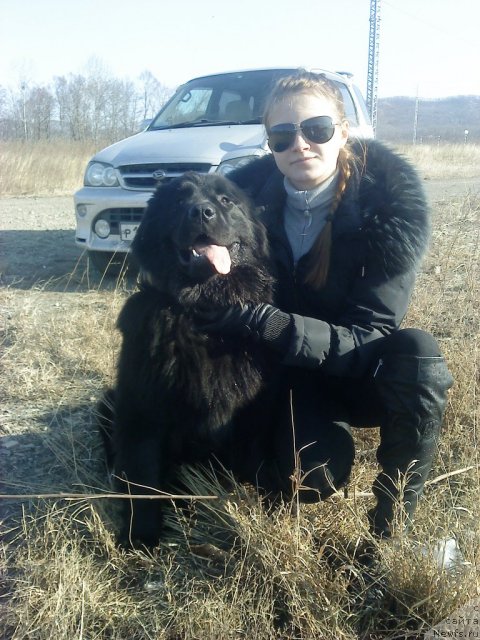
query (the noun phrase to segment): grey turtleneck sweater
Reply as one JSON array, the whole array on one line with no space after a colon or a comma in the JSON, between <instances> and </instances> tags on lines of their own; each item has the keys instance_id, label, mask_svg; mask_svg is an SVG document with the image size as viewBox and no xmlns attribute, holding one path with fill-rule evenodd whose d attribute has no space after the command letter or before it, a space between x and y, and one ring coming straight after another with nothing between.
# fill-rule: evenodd
<instances>
[{"instance_id":1,"label":"grey turtleneck sweater","mask_svg":"<svg viewBox=\"0 0 480 640\"><path fill-rule=\"evenodd\" d=\"M285 176L284 185L287 195L284 211L284 224L287 236L292 249L295 263L310 250L319 234L322 230L331 211L337 185L338 171L315 189L304 191L297 191Z\"/></svg>"},{"instance_id":2,"label":"grey turtleneck sweater","mask_svg":"<svg viewBox=\"0 0 480 640\"><path fill-rule=\"evenodd\" d=\"M284 209L284 224L287 236L292 249L295 265L301 257L309 251L323 228L332 210L332 206L336 191L339 172L335 172L332 176L315 189L303 191L297 191L285 176L284 181L287 197ZM285 355L289 346L293 323L293 317L288 313L278 311L269 318L265 325L263 337L270 346Z\"/></svg>"}]
</instances>

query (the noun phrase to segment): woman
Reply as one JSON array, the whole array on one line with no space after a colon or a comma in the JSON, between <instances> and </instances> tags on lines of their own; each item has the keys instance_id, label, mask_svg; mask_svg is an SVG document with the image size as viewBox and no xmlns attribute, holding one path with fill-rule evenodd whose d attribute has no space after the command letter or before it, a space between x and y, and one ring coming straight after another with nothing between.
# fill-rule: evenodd
<instances>
[{"instance_id":1,"label":"woman","mask_svg":"<svg viewBox=\"0 0 480 640\"><path fill-rule=\"evenodd\" d=\"M403 159L375 141L351 141L340 95L334 84L321 75L302 72L279 81L267 102L264 118L271 154L236 171L230 177L251 194L269 231L271 246L278 268L278 308L267 305L234 307L203 320L207 331L255 338L276 354L287 367L283 396L276 410L292 421L280 419L270 446L276 474L286 491L296 462L301 467L302 498L308 500L326 497L347 481L355 454L349 427L380 426L381 443L376 456L382 468L372 487L377 501L369 516L373 534L390 537L398 504L410 520L432 464L451 378L434 337L418 329L398 329L409 304L416 274L429 239L429 217L426 201L416 171ZM260 485L276 484L260 476Z\"/></svg>"}]
</instances>

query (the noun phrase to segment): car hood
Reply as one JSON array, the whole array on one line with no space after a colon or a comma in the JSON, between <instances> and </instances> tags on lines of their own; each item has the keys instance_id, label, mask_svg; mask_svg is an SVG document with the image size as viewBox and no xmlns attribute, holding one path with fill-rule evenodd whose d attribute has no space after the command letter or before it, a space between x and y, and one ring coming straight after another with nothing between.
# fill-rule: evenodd
<instances>
[{"instance_id":1,"label":"car hood","mask_svg":"<svg viewBox=\"0 0 480 640\"><path fill-rule=\"evenodd\" d=\"M93 160L111 164L115 167L131 164L136 164L166 162L176 163L195 162L202 162L216 165L227 159L247 155L253 155L266 147L266 135L263 125L251 125L205 126L176 129L147 130L109 146L95 155Z\"/></svg>"}]
</instances>

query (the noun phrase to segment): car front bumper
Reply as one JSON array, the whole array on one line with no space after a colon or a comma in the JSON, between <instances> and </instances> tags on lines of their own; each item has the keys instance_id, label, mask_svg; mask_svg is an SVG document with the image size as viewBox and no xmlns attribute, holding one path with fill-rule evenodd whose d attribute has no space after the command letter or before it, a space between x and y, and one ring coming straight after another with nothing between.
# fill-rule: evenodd
<instances>
[{"instance_id":1,"label":"car front bumper","mask_svg":"<svg viewBox=\"0 0 480 640\"><path fill-rule=\"evenodd\" d=\"M110 217L112 210L119 219L134 214L138 219L152 196L152 191L129 191L118 187L108 188L84 187L74 194L74 202L76 221L75 243L87 250L125 253L129 251L131 242L121 238L118 228L113 230L107 238L101 238L94 232L94 225L99 217Z\"/></svg>"}]
</instances>

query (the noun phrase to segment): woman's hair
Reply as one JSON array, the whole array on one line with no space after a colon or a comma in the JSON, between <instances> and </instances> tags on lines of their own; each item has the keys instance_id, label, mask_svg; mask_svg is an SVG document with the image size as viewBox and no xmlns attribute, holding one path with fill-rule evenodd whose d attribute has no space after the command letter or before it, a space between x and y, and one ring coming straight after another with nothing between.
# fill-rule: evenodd
<instances>
[{"instance_id":1,"label":"woman's hair","mask_svg":"<svg viewBox=\"0 0 480 640\"><path fill-rule=\"evenodd\" d=\"M270 113L278 102L295 95L302 94L313 94L326 99L334 105L338 121L343 123L346 119L342 94L336 84L323 75L303 70L299 70L296 74L279 79L266 101L263 120L267 131ZM329 271L333 215L345 191L352 172L353 155L348 144L340 149L337 165L338 173L337 190L333 202L331 212L323 229L316 240L311 250L309 263L305 282L318 290L325 285Z\"/></svg>"}]
</instances>

